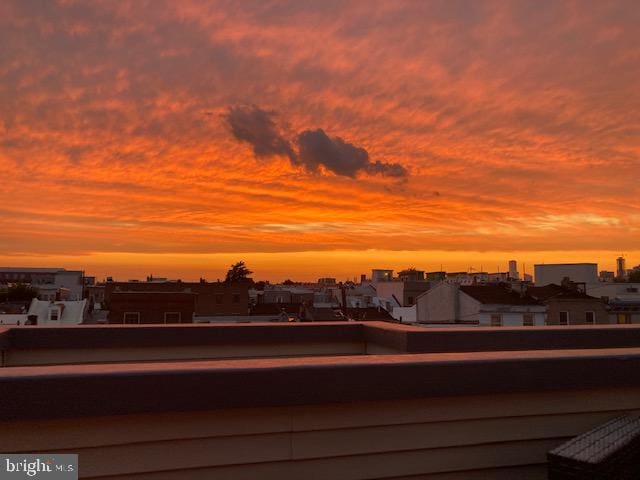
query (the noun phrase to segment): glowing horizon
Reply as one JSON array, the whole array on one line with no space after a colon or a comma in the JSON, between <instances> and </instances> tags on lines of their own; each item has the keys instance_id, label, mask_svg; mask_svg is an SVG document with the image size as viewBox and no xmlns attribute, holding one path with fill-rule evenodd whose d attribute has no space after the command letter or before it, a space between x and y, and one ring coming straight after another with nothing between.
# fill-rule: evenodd
<instances>
[{"instance_id":1,"label":"glowing horizon","mask_svg":"<svg viewBox=\"0 0 640 480\"><path fill-rule=\"evenodd\" d=\"M312 282L324 277L334 277L341 281L355 279L359 280L361 273L369 277L373 268L392 269L396 272L411 267L426 271L470 271L508 271L508 260L518 260L518 269L521 276L525 273L533 275L534 263L598 263L598 270L615 271L615 259L618 253L609 251L577 252L555 251L533 252L506 252L490 251L484 252L462 251L455 252L437 251L381 251L377 250L349 251L328 251L265 253L247 252L215 254L186 254L96 253L80 258L72 256L54 257L21 257L17 260L0 256L0 266L12 266L33 267L39 266L56 267L85 271L86 275L96 276L100 282L110 275L116 280L143 279L150 275L186 281L197 281L200 277L210 281L223 280L227 270L232 263L243 260L254 273L251 277L256 281L267 280L273 283L290 279L295 281ZM627 259L640 258L640 250L628 254Z\"/></svg>"},{"instance_id":2,"label":"glowing horizon","mask_svg":"<svg viewBox=\"0 0 640 480\"><path fill-rule=\"evenodd\" d=\"M631 265L640 264L640 90L640 45L635 2L327 2L153 2L39 2L15 1L0 2L0 166L3 200L0 204L0 265L48 265L81 268L94 275L139 278L151 274L189 279L221 277L230 263L245 259L258 279L312 280L321 276L352 277L376 267L464 270L470 266L492 270L513 258L523 264L582 261L598 263L601 270L613 270L616 256L625 253Z\"/></svg>"}]
</instances>

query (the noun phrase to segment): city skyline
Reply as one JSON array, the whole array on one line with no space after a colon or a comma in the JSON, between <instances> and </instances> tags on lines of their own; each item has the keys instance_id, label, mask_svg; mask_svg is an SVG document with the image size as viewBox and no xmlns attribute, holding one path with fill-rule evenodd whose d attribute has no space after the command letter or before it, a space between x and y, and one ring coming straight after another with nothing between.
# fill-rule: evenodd
<instances>
[{"instance_id":1,"label":"city skyline","mask_svg":"<svg viewBox=\"0 0 640 480\"><path fill-rule=\"evenodd\" d=\"M277 2L76 3L19 1L0 4L0 166L4 196L0 211L0 265L62 265L101 275L142 277L149 274L196 277L225 270L234 261L245 260L261 279L307 279L327 275L352 277L373 267L415 266L428 269L464 270L470 265L492 270L515 257L521 263L588 261L613 271L618 254L639 259L640 215L638 184L640 108L637 13L634 3L493 2Z\"/></svg>"},{"instance_id":2,"label":"city skyline","mask_svg":"<svg viewBox=\"0 0 640 480\"><path fill-rule=\"evenodd\" d=\"M448 263L439 263L433 259L444 252L419 252L413 251L391 252L364 251L359 252L334 251L330 252L299 252L262 255L258 254L210 256L192 255L154 255L132 254L132 258L139 262L134 267L113 267L125 263L108 255L99 256L97 263L87 265L86 260L65 259L65 263L57 264L47 263L46 257L29 260L22 259L11 265L0 265L11 267L56 267L82 271L88 276L95 276L99 282L109 277L121 281L132 279L143 280L150 276L193 281L203 278L209 281L223 280L228 269L233 263L244 261L253 273L251 277L256 281L268 281L274 283L290 280L302 282L315 282L318 278L333 277L339 280L359 280L362 274L370 276L372 269L390 269L397 273L403 269L414 268L428 272L440 271L477 273L481 271L492 273L509 271L508 260L516 260L520 279L526 274L534 276L534 264L596 263L598 272L603 271L616 272L616 257L604 257L603 264L590 257L584 257L582 251L577 255L568 255L564 252L546 252L530 262L522 261L522 257L502 258L502 252L456 252L456 257L450 258ZM635 266L637 257L626 257L629 268ZM378 263L377 259L385 257L384 253L396 259Z\"/></svg>"}]
</instances>

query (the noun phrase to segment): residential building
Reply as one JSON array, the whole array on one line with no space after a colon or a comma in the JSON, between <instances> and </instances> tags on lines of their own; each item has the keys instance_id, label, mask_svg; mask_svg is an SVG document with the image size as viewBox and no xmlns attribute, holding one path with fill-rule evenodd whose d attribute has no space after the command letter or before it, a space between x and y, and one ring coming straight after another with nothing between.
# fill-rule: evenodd
<instances>
[{"instance_id":1,"label":"residential building","mask_svg":"<svg viewBox=\"0 0 640 480\"><path fill-rule=\"evenodd\" d=\"M545 316L546 308L541 302L527 294L525 290L517 291L505 284L495 285L483 285L463 286L455 283L441 282L417 298L416 318L418 323L444 323L453 324L470 322L480 326L541 326L545 324Z\"/></svg>"},{"instance_id":2,"label":"residential building","mask_svg":"<svg viewBox=\"0 0 640 480\"><path fill-rule=\"evenodd\" d=\"M241 282L236 283L214 282L201 282L159 281L155 280L148 282L106 282L105 287L105 299L106 309L111 309L111 297L114 292L152 292L191 293L197 296L197 301L195 305L195 315L200 316L233 315L244 315L248 314L249 298L249 284Z\"/></svg>"},{"instance_id":3,"label":"residential building","mask_svg":"<svg viewBox=\"0 0 640 480\"><path fill-rule=\"evenodd\" d=\"M436 271L432 272L428 272L426 273L426 277L427 281L434 283L445 280L447 276L447 273L443 271Z\"/></svg>"},{"instance_id":4,"label":"residential building","mask_svg":"<svg viewBox=\"0 0 640 480\"><path fill-rule=\"evenodd\" d=\"M599 274L599 280L602 282L613 282L615 279L615 272L609 271L600 271Z\"/></svg>"},{"instance_id":5,"label":"residential building","mask_svg":"<svg viewBox=\"0 0 640 480\"><path fill-rule=\"evenodd\" d=\"M498 272L494 273L482 272L475 272L471 273L463 272L454 272L456 273L447 274L446 281L450 283L454 283L467 286L472 285L497 284L503 282L507 282L510 280L510 276L508 272Z\"/></svg>"},{"instance_id":6,"label":"residential building","mask_svg":"<svg viewBox=\"0 0 640 480\"><path fill-rule=\"evenodd\" d=\"M593 263L568 263L564 264L538 264L534 265L535 283L536 286L543 286L551 284L560 285L565 277L576 283L584 283L589 284L598 282L598 275L597 264Z\"/></svg>"},{"instance_id":7,"label":"residential building","mask_svg":"<svg viewBox=\"0 0 640 480\"><path fill-rule=\"evenodd\" d=\"M22 324L54 326L69 325L77 325L83 323L87 312L87 303L86 299L73 301L45 301L33 298L27 314L27 322Z\"/></svg>"},{"instance_id":8,"label":"residential building","mask_svg":"<svg viewBox=\"0 0 640 480\"><path fill-rule=\"evenodd\" d=\"M640 283L615 282L607 283L592 284L586 286L588 294L603 299L608 305L609 323L616 324L625 324L640 323Z\"/></svg>"},{"instance_id":9,"label":"residential building","mask_svg":"<svg viewBox=\"0 0 640 480\"><path fill-rule=\"evenodd\" d=\"M393 280L393 270L385 269L373 269L372 272L371 281L374 282L390 281Z\"/></svg>"},{"instance_id":10,"label":"residential building","mask_svg":"<svg viewBox=\"0 0 640 480\"><path fill-rule=\"evenodd\" d=\"M621 300L615 299L609 301L609 317L610 323L621 324L640 324L640 300Z\"/></svg>"},{"instance_id":11,"label":"residential building","mask_svg":"<svg viewBox=\"0 0 640 480\"><path fill-rule=\"evenodd\" d=\"M393 317L385 310L381 308L371 307L347 307L346 309L341 307L319 307L304 303L291 303L287 304L262 304L254 305L251 309L251 316L242 319L247 322L256 321L283 322L330 322L350 320L355 321L393 321Z\"/></svg>"},{"instance_id":12,"label":"residential building","mask_svg":"<svg viewBox=\"0 0 640 480\"><path fill-rule=\"evenodd\" d=\"M198 297L197 293L183 291L179 292L171 291L112 291L109 297L109 304L108 323L113 324L160 324L193 323Z\"/></svg>"},{"instance_id":13,"label":"residential building","mask_svg":"<svg viewBox=\"0 0 640 480\"><path fill-rule=\"evenodd\" d=\"M59 289L63 288L69 290L69 300L80 300L84 297L83 293L84 285L84 275L82 271L68 270L61 268L42 268L20 267L0 267L0 284L13 283L18 283L29 284L35 288L55 288Z\"/></svg>"},{"instance_id":14,"label":"residential building","mask_svg":"<svg viewBox=\"0 0 640 480\"><path fill-rule=\"evenodd\" d=\"M371 283L375 290L375 294L383 303L383 307L388 302L392 307L409 307L415 304L416 298L421 294L429 289L431 284L425 281L405 281L396 280L392 281L384 281Z\"/></svg>"},{"instance_id":15,"label":"residential building","mask_svg":"<svg viewBox=\"0 0 640 480\"><path fill-rule=\"evenodd\" d=\"M425 272L420 270L412 269L407 269L398 273L398 279L403 282L420 282L425 281Z\"/></svg>"},{"instance_id":16,"label":"residential building","mask_svg":"<svg viewBox=\"0 0 640 480\"><path fill-rule=\"evenodd\" d=\"M640 283L614 282L609 283L597 282L598 283L586 284L586 293L592 296L605 299L604 300L610 303L612 300L633 301L640 301Z\"/></svg>"},{"instance_id":17,"label":"residential building","mask_svg":"<svg viewBox=\"0 0 640 480\"><path fill-rule=\"evenodd\" d=\"M32 286L37 292L37 298L44 301L67 300L71 300L71 292L68 288L60 287L54 284L37 284Z\"/></svg>"},{"instance_id":18,"label":"residential building","mask_svg":"<svg viewBox=\"0 0 640 480\"><path fill-rule=\"evenodd\" d=\"M97 307L101 307L105 300L106 284L104 283L100 283L85 287L86 295L90 303Z\"/></svg>"},{"instance_id":19,"label":"residential building","mask_svg":"<svg viewBox=\"0 0 640 480\"><path fill-rule=\"evenodd\" d=\"M267 290L265 289L263 293L257 297L259 303L272 304L285 304L292 303L292 295L290 291L281 289L273 289Z\"/></svg>"},{"instance_id":20,"label":"residential building","mask_svg":"<svg viewBox=\"0 0 640 480\"><path fill-rule=\"evenodd\" d=\"M606 302L600 298L593 297L585 293L585 284L576 284L572 282L565 282L561 286L552 284L541 287L528 287L527 293L538 300L547 307L545 324L550 325L573 325L606 324L610 323Z\"/></svg>"}]
</instances>

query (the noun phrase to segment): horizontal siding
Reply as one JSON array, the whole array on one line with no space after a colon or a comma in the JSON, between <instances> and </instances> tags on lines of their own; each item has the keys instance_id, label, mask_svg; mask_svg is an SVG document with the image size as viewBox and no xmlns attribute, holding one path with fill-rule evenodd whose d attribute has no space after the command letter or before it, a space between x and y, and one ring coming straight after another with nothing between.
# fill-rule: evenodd
<instances>
[{"instance_id":1,"label":"horizontal siding","mask_svg":"<svg viewBox=\"0 0 640 480\"><path fill-rule=\"evenodd\" d=\"M140 480L193 480L205 478L209 480L272 480L295 479L316 480L349 480L382 479L401 475L406 476L453 471L470 471L489 468L537 464L544 462L544 453L566 439L543 440L442 449L405 451L371 455L350 456L300 461L291 461L229 466L178 471L150 472L145 474L120 477L93 477L102 480L113 480L125 478Z\"/></svg>"},{"instance_id":2,"label":"horizontal siding","mask_svg":"<svg viewBox=\"0 0 640 480\"><path fill-rule=\"evenodd\" d=\"M130 474L139 479L202 478L323 478L380 478L467 472L469 478L489 471L497 468L496 473L527 466L529 472L538 471L548 451L567 439L601 424L622 411L640 411L640 388L607 391L586 391L422 399L418 400L232 410L154 415L132 415L112 417L0 423L0 452L66 451L80 454L80 472L82 477L126 478Z\"/></svg>"},{"instance_id":3,"label":"horizontal siding","mask_svg":"<svg viewBox=\"0 0 640 480\"><path fill-rule=\"evenodd\" d=\"M383 480L490 480L533 480L546 479L547 472L545 465L526 465L522 466L514 466L497 468L469 470L456 472L451 472L431 474L424 474L396 477L387 477Z\"/></svg>"}]
</instances>

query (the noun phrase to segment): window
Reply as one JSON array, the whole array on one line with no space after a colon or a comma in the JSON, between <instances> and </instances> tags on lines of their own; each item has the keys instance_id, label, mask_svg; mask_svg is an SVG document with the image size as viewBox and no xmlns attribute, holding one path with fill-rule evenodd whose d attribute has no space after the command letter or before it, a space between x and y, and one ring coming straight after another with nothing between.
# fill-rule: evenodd
<instances>
[{"instance_id":1,"label":"window","mask_svg":"<svg viewBox=\"0 0 640 480\"><path fill-rule=\"evenodd\" d=\"M138 312L125 312L123 318L124 323L127 324L139 324L140 322L140 313Z\"/></svg>"},{"instance_id":2,"label":"window","mask_svg":"<svg viewBox=\"0 0 640 480\"><path fill-rule=\"evenodd\" d=\"M595 322L595 312L593 311L589 311L585 312L585 323L588 324L594 324Z\"/></svg>"},{"instance_id":3,"label":"window","mask_svg":"<svg viewBox=\"0 0 640 480\"><path fill-rule=\"evenodd\" d=\"M407 300L408 300L409 307L410 306L414 304L414 297L410 296L409 296Z\"/></svg>"},{"instance_id":4,"label":"window","mask_svg":"<svg viewBox=\"0 0 640 480\"><path fill-rule=\"evenodd\" d=\"M617 323L620 324L630 324L631 322L631 315L627 314L619 313L617 316Z\"/></svg>"},{"instance_id":5,"label":"window","mask_svg":"<svg viewBox=\"0 0 640 480\"><path fill-rule=\"evenodd\" d=\"M567 311L560 311L559 314L559 324L562 325L568 325L569 323L569 312Z\"/></svg>"},{"instance_id":6,"label":"window","mask_svg":"<svg viewBox=\"0 0 640 480\"><path fill-rule=\"evenodd\" d=\"M215 302L217 305L221 305L223 302L223 294L215 294Z\"/></svg>"},{"instance_id":7,"label":"window","mask_svg":"<svg viewBox=\"0 0 640 480\"><path fill-rule=\"evenodd\" d=\"M232 302L235 304L239 304L240 302L240 294L236 293L234 293L232 297ZM280 296L279 299L281 298Z\"/></svg>"},{"instance_id":8,"label":"window","mask_svg":"<svg viewBox=\"0 0 640 480\"><path fill-rule=\"evenodd\" d=\"M523 326L534 326L534 315L530 313L527 313L523 314Z\"/></svg>"},{"instance_id":9,"label":"window","mask_svg":"<svg viewBox=\"0 0 640 480\"><path fill-rule=\"evenodd\" d=\"M491 317L491 326L498 327L502 326L502 316L499 314L492 314Z\"/></svg>"},{"instance_id":10,"label":"window","mask_svg":"<svg viewBox=\"0 0 640 480\"><path fill-rule=\"evenodd\" d=\"M58 308L51 308L50 311L49 320L54 321L58 321L60 317L60 309Z\"/></svg>"},{"instance_id":11,"label":"window","mask_svg":"<svg viewBox=\"0 0 640 480\"><path fill-rule=\"evenodd\" d=\"M180 323L181 321L181 313L179 312L165 312L164 315L164 323Z\"/></svg>"}]
</instances>

